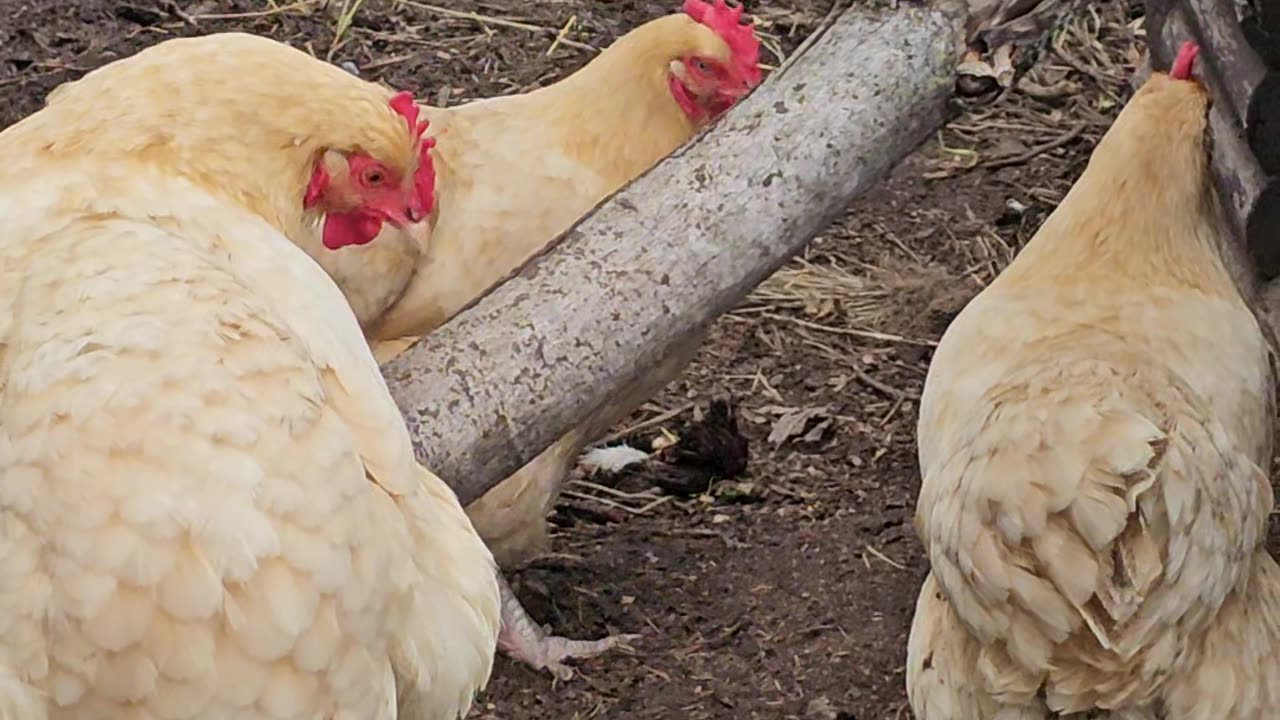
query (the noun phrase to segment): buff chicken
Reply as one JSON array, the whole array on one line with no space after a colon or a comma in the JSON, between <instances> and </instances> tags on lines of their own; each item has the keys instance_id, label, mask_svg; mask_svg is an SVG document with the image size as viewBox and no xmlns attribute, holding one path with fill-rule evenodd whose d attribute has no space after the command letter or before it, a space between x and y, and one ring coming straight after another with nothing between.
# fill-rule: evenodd
<instances>
[{"instance_id":1,"label":"buff chicken","mask_svg":"<svg viewBox=\"0 0 1280 720\"><path fill-rule=\"evenodd\" d=\"M1273 498L1266 471L1270 464L1275 404L1271 355L1257 321L1227 270L1222 249L1228 240L1207 172L1207 92L1190 76L1197 46L1186 44L1167 73L1155 73L1133 97L1096 148L1083 175L1021 253L951 324L933 357L921 403L918 433L922 485L915 520L932 568L918 599L908 647L907 689L918 720L1046 720L1053 718L1132 720L1262 720L1276 716L1280 695L1280 570L1262 545Z\"/></svg>"},{"instance_id":2,"label":"buff chicken","mask_svg":"<svg viewBox=\"0 0 1280 720\"><path fill-rule=\"evenodd\" d=\"M0 217L5 217L0 269L0 637L0 718L40 719L451 719L463 716L490 675L501 617L495 563L448 486L415 462L407 431L342 291L302 247L326 263L352 244L389 257L416 252L414 243L375 239L385 223L411 235L434 203L430 149L411 97L370 84L285 45L249 35L232 33L166 41L61 87L46 108L0 133ZM356 289L354 273L338 283Z\"/></svg>"}]
</instances>

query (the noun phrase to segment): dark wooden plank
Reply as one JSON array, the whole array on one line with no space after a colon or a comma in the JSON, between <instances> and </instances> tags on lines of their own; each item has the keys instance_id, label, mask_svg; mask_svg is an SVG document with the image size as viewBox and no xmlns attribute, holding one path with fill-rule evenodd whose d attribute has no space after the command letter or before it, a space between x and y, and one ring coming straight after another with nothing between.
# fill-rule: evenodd
<instances>
[{"instance_id":1,"label":"dark wooden plank","mask_svg":"<svg viewBox=\"0 0 1280 720\"><path fill-rule=\"evenodd\" d=\"M1249 142L1244 127L1254 91L1268 73L1267 69L1242 39L1232 4L1237 0L1151 0L1148 4L1148 37L1154 68L1167 69L1181 44L1188 39L1198 42L1202 49L1197 62L1196 76L1205 84L1213 100L1209 123L1212 146L1211 167L1215 185L1240 246L1247 249L1258 271L1265 277L1280 275L1280 190L1275 177L1269 177L1262 168ZM1240 72L1252 73L1254 85L1240 78Z\"/></svg>"},{"instance_id":2,"label":"dark wooden plank","mask_svg":"<svg viewBox=\"0 0 1280 720\"><path fill-rule=\"evenodd\" d=\"M1158 26L1159 18L1178 7L1187 25L1203 48L1199 60L1207 75L1211 74L1220 91L1214 95L1217 102L1226 104L1237 126L1243 130L1248 145L1264 172L1271 174L1280 173L1280 70L1264 61L1246 35L1245 28L1249 22L1260 31L1270 32L1270 24L1275 23L1280 0L1257 0L1257 7L1244 0L1153 0L1148 4L1149 20ZM1158 48L1161 52L1176 53L1175 46ZM1257 41L1267 46L1270 40L1262 37Z\"/></svg>"},{"instance_id":3,"label":"dark wooden plank","mask_svg":"<svg viewBox=\"0 0 1280 720\"><path fill-rule=\"evenodd\" d=\"M1280 275L1280 178L1272 176L1259 191L1252 210L1247 219L1246 235L1249 240L1250 251L1258 265L1260 271L1265 278L1273 278Z\"/></svg>"},{"instance_id":4,"label":"dark wooden plank","mask_svg":"<svg viewBox=\"0 0 1280 720\"><path fill-rule=\"evenodd\" d=\"M1241 127L1245 127L1250 102L1256 88L1267 72L1267 67L1245 38L1237 11L1238 0L1178 0L1174 6L1180 6L1193 28L1201 49L1197 64L1211 69L1217 76L1217 82L1223 92L1223 99L1230 103L1232 113ZM1166 49L1176 53L1178 45Z\"/></svg>"},{"instance_id":5,"label":"dark wooden plank","mask_svg":"<svg viewBox=\"0 0 1280 720\"><path fill-rule=\"evenodd\" d=\"M1280 69L1280 3L1273 0L1254 0L1244 3L1241 24L1244 35L1262 61L1272 69Z\"/></svg>"},{"instance_id":6,"label":"dark wooden plank","mask_svg":"<svg viewBox=\"0 0 1280 720\"><path fill-rule=\"evenodd\" d=\"M1245 129L1248 143L1259 164L1264 171L1270 174L1280 173L1280 71L1270 68L1256 87L1250 100L1245 122Z\"/></svg>"}]
</instances>

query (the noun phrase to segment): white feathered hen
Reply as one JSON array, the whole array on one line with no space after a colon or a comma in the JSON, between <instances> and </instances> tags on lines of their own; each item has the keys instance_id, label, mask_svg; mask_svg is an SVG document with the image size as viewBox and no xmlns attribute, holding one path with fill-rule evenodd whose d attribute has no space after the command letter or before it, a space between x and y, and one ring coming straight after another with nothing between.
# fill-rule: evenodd
<instances>
[{"instance_id":1,"label":"white feathered hen","mask_svg":"<svg viewBox=\"0 0 1280 720\"><path fill-rule=\"evenodd\" d=\"M283 45L244 34L165 42L63 87L49 107L0 134L0 344L0 718L167 719L457 718L490 674L499 623L497 568L448 487L415 462L407 433L343 293L295 243L315 251L371 240L383 220L402 225L430 210L430 170L418 128L392 94Z\"/></svg>"}]
</instances>

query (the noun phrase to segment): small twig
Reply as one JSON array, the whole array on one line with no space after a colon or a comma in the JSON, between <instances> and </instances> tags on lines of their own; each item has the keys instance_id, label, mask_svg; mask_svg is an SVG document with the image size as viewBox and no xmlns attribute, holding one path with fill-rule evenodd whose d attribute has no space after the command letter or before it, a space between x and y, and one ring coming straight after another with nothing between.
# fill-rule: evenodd
<instances>
[{"instance_id":1,"label":"small twig","mask_svg":"<svg viewBox=\"0 0 1280 720\"><path fill-rule=\"evenodd\" d=\"M20 74L12 77L0 79L0 87L4 87L9 85L21 83L28 81L32 81L51 76L59 72L64 72L66 69L60 68L53 70L31 74Z\"/></svg>"},{"instance_id":2,"label":"small twig","mask_svg":"<svg viewBox=\"0 0 1280 720\"><path fill-rule=\"evenodd\" d=\"M568 34L577 21L577 15L571 15L569 19L557 34L556 38L551 44L545 54L547 57L551 57L560 44L566 40Z\"/></svg>"},{"instance_id":3,"label":"small twig","mask_svg":"<svg viewBox=\"0 0 1280 720\"><path fill-rule=\"evenodd\" d=\"M617 432L611 434L598 441L594 446L606 445L621 439L641 430L660 424L692 408L694 403L688 403L627 427Z\"/></svg>"},{"instance_id":4,"label":"small twig","mask_svg":"<svg viewBox=\"0 0 1280 720\"><path fill-rule=\"evenodd\" d=\"M662 496L656 494L652 488L646 490L638 493L627 492L585 480L575 480L571 484L587 488L591 490L627 500L636 500L636 499L648 501Z\"/></svg>"},{"instance_id":5,"label":"small twig","mask_svg":"<svg viewBox=\"0 0 1280 720\"><path fill-rule=\"evenodd\" d=\"M557 31L546 27L499 18L491 17L472 12L454 10L414 0L394 0L398 3L454 19L468 20L485 25L495 25L538 33L556 35ZM600 52L599 48L581 42L565 39L560 43L566 46L592 52Z\"/></svg>"},{"instance_id":6,"label":"small twig","mask_svg":"<svg viewBox=\"0 0 1280 720\"><path fill-rule=\"evenodd\" d=\"M664 496L656 499L638 508L634 508L622 503L598 496L566 489L561 493L564 497L593 502L637 516L646 514L652 509L673 499L674 496Z\"/></svg>"},{"instance_id":7,"label":"small twig","mask_svg":"<svg viewBox=\"0 0 1280 720\"><path fill-rule=\"evenodd\" d=\"M363 4L365 0L344 0L343 10L337 20L334 32L334 37L325 59L331 62L336 52L341 45L344 34L350 27L356 14Z\"/></svg>"},{"instance_id":8,"label":"small twig","mask_svg":"<svg viewBox=\"0 0 1280 720\"><path fill-rule=\"evenodd\" d=\"M674 500L675 496L671 495L667 495L658 498L643 506L637 510L636 514L643 515L660 506L670 501Z\"/></svg>"},{"instance_id":9,"label":"small twig","mask_svg":"<svg viewBox=\"0 0 1280 720\"><path fill-rule=\"evenodd\" d=\"M906 337L894 334L829 326L811 322L800 319L772 313L760 313L761 317L792 323L818 331L897 343L927 347L936 347L938 342Z\"/></svg>"},{"instance_id":10,"label":"small twig","mask_svg":"<svg viewBox=\"0 0 1280 720\"><path fill-rule=\"evenodd\" d=\"M902 406L905 400L902 396L894 400L894 401L889 409L877 423L878 427L884 428L893 418Z\"/></svg>"},{"instance_id":11,"label":"small twig","mask_svg":"<svg viewBox=\"0 0 1280 720\"><path fill-rule=\"evenodd\" d=\"M868 373L855 365L849 364L849 368L861 382L885 394L891 399L897 400L908 399L917 400L920 398L919 394L912 391L901 390L888 385L876 379Z\"/></svg>"},{"instance_id":12,"label":"small twig","mask_svg":"<svg viewBox=\"0 0 1280 720\"><path fill-rule=\"evenodd\" d=\"M914 251L908 247L887 227L882 223L876 223L875 227L881 234L884 237L901 250L909 257L917 263L922 263L923 259Z\"/></svg>"},{"instance_id":13,"label":"small twig","mask_svg":"<svg viewBox=\"0 0 1280 720\"><path fill-rule=\"evenodd\" d=\"M830 359L841 364L849 369L860 382L880 392L898 404L907 399L916 400L920 397L918 393L895 388L876 379L856 364L856 361L849 361L846 353L842 353L829 346L806 337L801 338L803 344L819 349Z\"/></svg>"},{"instance_id":14,"label":"small twig","mask_svg":"<svg viewBox=\"0 0 1280 720\"><path fill-rule=\"evenodd\" d=\"M274 6L266 10L229 13L215 13L201 14L189 16L189 21L212 20L229 20L265 17L304 8L311 5L311 0L301 0L292 4L280 6Z\"/></svg>"},{"instance_id":15,"label":"small twig","mask_svg":"<svg viewBox=\"0 0 1280 720\"><path fill-rule=\"evenodd\" d=\"M191 15L187 13L173 0L161 3L162 7L167 11L190 25L194 26L198 23ZM274 2L268 3L272 8L276 7Z\"/></svg>"},{"instance_id":16,"label":"small twig","mask_svg":"<svg viewBox=\"0 0 1280 720\"><path fill-rule=\"evenodd\" d=\"M893 560L877 549L869 545L864 545L865 549L874 556L895 568L901 570L906 570L905 566Z\"/></svg>"},{"instance_id":17,"label":"small twig","mask_svg":"<svg viewBox=\"0 0 1280 720\"><path fill-rule=\"evenodd\" d=\"M1064 146L1079 137L1085 128L1084 124L1077 124L1065 133L1049 141L1033 147L1022 153L1011 157L994 159L979 163L977 167L989 169L996 169L1023 164L1042 154Z\"/></svg>"},{"instance_id":18,"label":"small twig","mask_svg":"<svg viewBox=\"0 0 1280 720\"><path fill-rule=\"evenodd\" d=\"M752 382L751 391L754 392L758 386L762 387L766 395L771 398L774 402L781 403L785 402L783 397L770 383L758 368L755 373L751 378Z\"/></svg>"},{"instance_id":19,"label":"small twig","mask_svg":"<svg viewBox=\"0 0 1280 720\"><path fill-rule=\"evenodd\" d=\"M609 499L586 493L577 492L566 488L561 493L561 497L585 501L593 502L612 509L622 510L628 513L635 514L635 509L622 503Z\"/></svg>"},{"instance_id":20,"label":"small twig","mask_svg":"<svg viewBox=\"0 0 1280 720\"><path fill-rule=\"evenodd\" d=\"M416 53L407 53L400 55L380 59L371 62L359 68L362 72L366 72L386 67L392 65L397 64L416 57Z\"/></svg>"}]
</instances>

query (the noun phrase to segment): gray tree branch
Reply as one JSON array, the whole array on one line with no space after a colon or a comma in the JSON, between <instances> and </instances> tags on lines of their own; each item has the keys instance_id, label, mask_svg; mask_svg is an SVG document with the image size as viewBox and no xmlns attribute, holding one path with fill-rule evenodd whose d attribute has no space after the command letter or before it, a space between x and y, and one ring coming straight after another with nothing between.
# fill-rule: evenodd
<instances>
[{"instance_id":1,"label":"gray tree branch","mask_svg":"<svg viewBox=\"0 0 1280 720\"><path fill-rule=\"evenodd\" d=\"M739 302L944 122L964 41L966 6L957 0L886 3L860 1L825 25L800 51L714 128L608 199L539 256L455 318L383 368L391 389L405 416L420 460L448 482L466 505L606 402L612 393L658 363L674 347Z\"/></svg>"}]
</instances>

